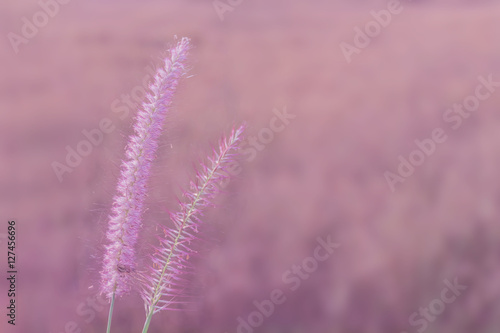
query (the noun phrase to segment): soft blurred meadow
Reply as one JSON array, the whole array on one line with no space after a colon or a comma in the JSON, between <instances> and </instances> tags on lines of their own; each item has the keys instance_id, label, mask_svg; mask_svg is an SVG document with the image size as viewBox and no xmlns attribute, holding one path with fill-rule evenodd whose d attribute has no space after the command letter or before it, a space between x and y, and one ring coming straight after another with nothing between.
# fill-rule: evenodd
<instances>
[{"instance_id":1,"label":"soft blurred meadow","mask_svg":"<svg viewBox=\"0 0 500 333\"><path fill-rule=\"evenodd\" d=\"M107 0L67 1L32 35L14 48L8 33L22 35L23 17L30 21L43 9L36 0L0 1L0 154L1 270L5 272L7 219L17 220L18 303L16 327L6 324L7 279L1 278L1 332L38 333L105 332L108 307L97 295L107 219L135 109L132 103L165 49L183 35L192 38L191 77L183 79L155 161L139 248L143 266L159 225L171 226L168 215L198 162L233 124L247 122L248 152L240 162L241 170L218 197L218 208L208 210L205 218L209 243L193 261L198 269L192 281L200 297L183 311L162 312L154 317L149 332L264 333L494 333L500 330L500 111L500 91L493 91L471 112L451 122L444 119L450 107L474 95L481 77L500 83L500 4L495 1L402 1L402 10L348 61L340 48L343 42L353 45L357 29L374 20L370 12L388 9L386 1L270 0L221 1L231 8L219 16L212 0L124 1ZM140 332L146 314L137 292L116 301L112 332ZM53 163L66 164L68 149L87 149L85 133L99 131L103 118L109 129L81 160L57 178ZM391 188L386 172L397 174L400 163L418 149L415 140L427 142L431 153ZM319 236L341 245L323 261L314 260ZM276 289L283 293L283 303L257 312ZM428 144L435 129L447 136L445 142ZM285 121L276 121L277 114L293 114Z\"/></svg>"}]
</instances>

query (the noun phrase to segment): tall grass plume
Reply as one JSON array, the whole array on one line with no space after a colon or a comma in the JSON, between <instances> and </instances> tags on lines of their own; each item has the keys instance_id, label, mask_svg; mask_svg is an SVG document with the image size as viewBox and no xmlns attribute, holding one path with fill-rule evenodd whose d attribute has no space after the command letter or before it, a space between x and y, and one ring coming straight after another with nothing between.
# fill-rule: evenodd
<instances>
[{"instance_id":1,"label":"tall grass plume","mask_svg":"<svg viewBox=\"0 0 500 333\"><path fill-rule=\"evenodd\" d=\"M212 156L208 157L206 163L202 163L193 181L191 181L189 189L184 192L176 213L170 213L170 218L174 225L171 229L163 228L164 233L160 239L160 244L152 258L152 265L143 278L143 287L141 295L144 301L146 313L146 320L143 331L147 332L152 316L159 311L166 309L175 309L178 305L186 302L188 296L186 292L190 280L186 278L192 270L188 260L190 255L195 254L194 246L200 239L198 235L198 228L202 222L203 210L209 206L213 205L213 200L220 189L219 185L229 177L227 169L235 160L238 154L238 149L240 145L244 129L242 125L239 129L234 129L228 137L224 137L220 140L218 150L214 149Z\"/></svg>"}]
</instances>

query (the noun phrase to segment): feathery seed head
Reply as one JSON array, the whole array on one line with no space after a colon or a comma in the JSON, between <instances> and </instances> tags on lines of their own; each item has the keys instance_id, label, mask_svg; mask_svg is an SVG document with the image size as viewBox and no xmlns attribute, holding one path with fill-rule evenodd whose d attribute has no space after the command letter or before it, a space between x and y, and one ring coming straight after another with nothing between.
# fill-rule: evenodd
<instances>
[{"instance_id":1,"label":"feathery seed head","mask_svg":"<svg viewBox=\"0 0 500 333\"><path fill-rule=\"evenodd\" d=\"M142 222L141 218L146 191L147 182L150 175L151 164L155 156L164 121L171 106L174 93L178 85L180 78L186 74L185 62L189 48L189 38L182 38L177 45L169 50L168 55L165 59L163 68L159 68L154 79L149 88L150 91L135 118L134 133L129 139L124 160L121 167L121 174L108 225L107 239L109 240L103 262L103 268L101 272L101 291L110 298L114 292L118 297L130 290L131 274L135 269L135 247Z\"/></svg>"},{"instance_id":2,"label":"feathery seed head","mask_svg":"<svg viewBox=\"0 0 500 333\"><path fill-rule=\"evenodd\" d=\"M174 224L174 228L170 229L164 228L160 243L152 257L153 264L148 273L142 277L143 289L141 294L145 304L146 312L153 314L165 309L171 309L179 304L186 303L188 297L185 292L189 282L187 277L193 270L188 260L190 255L194 253L193 244L200 241L198 235L198 227L202 222L201 218L203 210L208 206L212 206L214 197L219 192L219 184L230 176L225 170L236 158L241 141L244 127L242 126L232 131L229 137L221 139L218 149L208 158L207 163L202 164L188 190L184 192L183 198L179 204L179 211L175 213L170 213L170 218Z\"/></svg>"}]
</instances>

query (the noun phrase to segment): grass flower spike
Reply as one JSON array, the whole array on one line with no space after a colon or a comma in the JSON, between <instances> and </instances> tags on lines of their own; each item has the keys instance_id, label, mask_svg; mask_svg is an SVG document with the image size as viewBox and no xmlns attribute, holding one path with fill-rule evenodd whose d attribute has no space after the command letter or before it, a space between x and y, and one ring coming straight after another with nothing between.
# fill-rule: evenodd
<instances>
[{"instance_id":1,"label":"grass flower spike","mask_svg":"<svg viewBox=\"0 0 500 333\"><path fill-rule=\"evenodd\" d=\"M162 68L159 68L151 85L150 90L135 119L134 133L129 139L126 151L126 155L121 167L121 174L108 226L107 237L109 243L106 248L101 276L101 291L112 299L112 307L115 296L124 295L130 288L130 272L135 271L135 246L142 223L141 219L147 184L150 174L151 164L155 157L159 139L166 116L172 103L173 95L181 77L186 74L185 62L189 47L189 39L183 37L175 47L171 48Z\"/></svg>"},{"instance_id":2,"label":"grass flower spike","mask_svg":"<svg viewBox=\"0 0 500 333\"><path fill-rule=\"evenodd\" d=\"M142 296L145 303L146 319L143 332L147 332L152 315L164 309L174 308L177 304L185 302L185 290L188 280L185 279L190 270L189 255L194 252L192 243L197 241L198 225L202 223L201 218L203 209L213 204L213 199L219 191L219 185L230 176L225 170L234 161L237 154L244 128L242 127L232 131L230 137L222 138L219 144L218 151L214 149L213 155L209 157L207 163L201 165L201 169L197 172L195 180L191 182L189 190L184 192L183 199L179 203L179 212L169 214L175 228L164 230L164 237L160 238L161 244L152 257L153 264L149 272L144 278Z\"/></svg>"}]
</instances>

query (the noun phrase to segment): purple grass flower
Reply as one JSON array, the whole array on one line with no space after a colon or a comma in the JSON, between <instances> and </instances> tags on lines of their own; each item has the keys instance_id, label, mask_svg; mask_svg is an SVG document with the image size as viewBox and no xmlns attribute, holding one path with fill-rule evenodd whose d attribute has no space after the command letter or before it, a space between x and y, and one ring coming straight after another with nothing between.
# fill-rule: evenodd
<instances>
[{"instance_id":1,"label":"purple grass flower","mask_svg":"<svg viewBox=\"0 0 500 333\"><path fill-rule=\"evenodd\" d=\"M142 222L141 218L148 180L150 175L151 164L154 159L162 129L163 124L172 103L173 95L181 77L186 74L185 61L190 47L188 38L182 38L175 47L171 48L168 55L164 61L164 67L158 69L146 99L135 118L134 133L129 139L124 160L121 169L121 174L108 225L107 238L109 240L103 262L103 268L101 272L101 291L109 297L122 295L130 289L130 273L135 270L135 247Z\"/></svg>"},{"instance_id":2,"label":"purple grass flower","mask_svg":"<svg viewBox=\"0 0 500 333\"><path fill-rule=\"evenodd\" d=\"M232 131L230 137L222 138L219 144L218 151L214 149L212 156L208 158L207 163L203 163L196 175L195 180L191 182L189 190L184 192L183 199L179 203L179 212L169 214L175 227L171 229L164 229L164 234L160 239L161 243L152 257L153 264L148 274L143 277L143 289L141 294L144 301L147 314L145 328L146 332L153 314L165 309L174 309L177 304L186 302L184 290L187 286L186 274L192 269L188 261L190 254L194 253L193 246L199 239L197 235L198 227L201 223L202 211L208 206L213 205L213 199L219 191L219 185L230 176L226 170L235 160L241 142L244 126Z\"/></svg>"}]
</instances>

